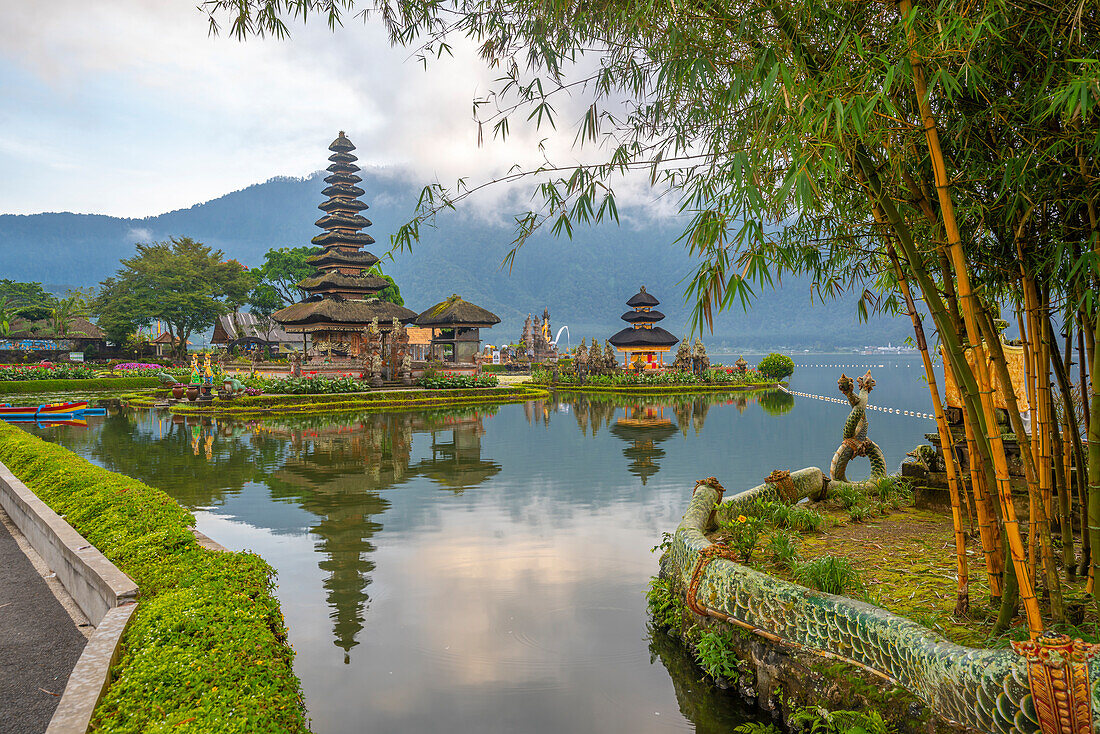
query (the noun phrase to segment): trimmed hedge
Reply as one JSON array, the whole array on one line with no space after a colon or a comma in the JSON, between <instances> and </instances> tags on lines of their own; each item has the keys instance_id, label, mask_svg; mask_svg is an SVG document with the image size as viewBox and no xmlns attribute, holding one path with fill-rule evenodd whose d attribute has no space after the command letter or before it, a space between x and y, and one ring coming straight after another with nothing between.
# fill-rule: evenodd
<instances>
[{"instance_id":1,"label":"trimmed hedge","mask_svg":"<svg viewBox=\"0 0 1100 734\"><path fill-rule=\"evenodd\" d=\"M156 377L120 377L114 378L36 380L10 381L0 381L0 395L29 394L75 391L92 391L116 389L128 389L154 387L160 383Z\"/></svg>"},{"instance_id":2,"label":"trimmed hedge","mask_svg":"<svg viewBox=\"0 0 1100 734\"><path fill-rule=\"evenodd\" d=\"M169 409L174 413L185 415L217 414L223 415L295 414L317 412L335 412L369 410L396 410L438 406L514 402L548 397L548 392L540 387L510 386L511 387L443 390L402 390L334 395L266 395L251 397L246 396L226 401L216 398L208 404L192 403L176 403Z\"/></svg>"},{"instance_id":3,"label":"trimmed hedge","mask_svg":"<svg viewBox=\"0 0 1100 734\"><path fill-rule=\"evenodd\" d=\"M259 556L249 553L221 553L200 548L190 531L195 517L164 493L132 478L94 466L68 450L0 422L0 460L43 500L140 586L139 605L125 632L114 679L95 711L91 727L97 731L127 734L177 732L308 732L299 681L292 670L292 655L280 606L273 595L275 571Z\"/></svg>"}]
</instances>

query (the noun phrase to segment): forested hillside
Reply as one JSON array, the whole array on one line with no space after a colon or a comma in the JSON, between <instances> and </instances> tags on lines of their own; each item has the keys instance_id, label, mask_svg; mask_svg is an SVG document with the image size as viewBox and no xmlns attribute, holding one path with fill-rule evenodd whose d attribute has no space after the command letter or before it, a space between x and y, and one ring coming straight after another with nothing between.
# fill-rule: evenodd
<instances>
[{"instance_id":1,"label":"forested hillside","mask_svg":"<svg viewBox=\"0 0 1100 734\"><path fill-rule=\"evenodd\" d=\"M423 230L422 243L411 253L399 253L384 268L400 284L407 306L420 310L454 293L496 312L504 321L488 335L489 341L517 340L524 317L549 307L555 329L568 323L574 344L583 336L605 338L624 325L619 319L628 298L643 284L662 301L661 309L668 317L663 325L675 334L686 334L691 309L684 304L684 279L695 267L682 248L672 244L681 229L675 220L654 221L645 213L626 210L623 225L575 230L573 240L539 235L522 249L511 272L500 267L512 237L510 228L473 213L458 212L439 219L437 228ZM61 213L0 216L0 278L79 286L93 285L115 271L120 258L132 255L134 243L185 235L217 247L248 266L259 265L267 248L305 245L314 234L323 184L316 175L308 179L276 178L186 209L140 219ZM783 347L816 349L904 341L910 333L908 318L876 318L869 324L858 324L854 295L824 306L811 304L808 282L788 279L777 292L762 292L749 313L738 309L721 315L708 342L740 349ZM389 248L389 235L412 214L419 188L393 173L366 170L362 185L373 225L368 231L379 242L371 249L380 256ZM507 221L511 212L506 210L499 219Z\"/></svg>"}]
</instances>

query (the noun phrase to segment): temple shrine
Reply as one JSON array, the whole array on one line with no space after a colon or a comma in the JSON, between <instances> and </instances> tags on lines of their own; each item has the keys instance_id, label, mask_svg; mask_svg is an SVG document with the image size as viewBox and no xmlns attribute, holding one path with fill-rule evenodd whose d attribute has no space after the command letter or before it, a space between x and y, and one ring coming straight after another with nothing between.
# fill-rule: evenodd
<instances>
[{"instance_id":1,"label":"temple shrine","mask_svg":"<svg viewBox=\"0 0 1100 734\"><path fill-rule=\"evenodd\" d=\"M318 269L316 274L299 282L297 287L311 294L302 301L274 313L273 317L286 331L311 334L315 359L349 358L357 359L367 351L365 330L375 319L384 341L396 322L407 323L417 317L416 312L378 298L377 294L389 283L371 270L380 260L362 247L375 243L374 238L360 230L371 225L371 221L359 213L369 206L358 199L365 191L356 185L363 180L357 174L355 147L342 131L328 148L332 153L325 183L330 185L321 192L329 198L317 207L325 213L315 224L325 231L311 240L313 244L323 247L322 252L307 259Z\"/></svg>"},{"instance_id":2,"label":"temple shrine","mask_svg":"<svg viewBox=\"0 0 1100 734\"><path fill-rule=\"evenodd\" d=\"M679 342L679 338L655 324L665 318L664 314L654 309L659 303L658 299L647 293L643 285L639 292L627 301L627 306L634 309L623 314L620 318L631 325L611 336L609 342L624 354L624 367L636 369L657 369L663 366L663 355Z\"/></svg>"}]
</instances>

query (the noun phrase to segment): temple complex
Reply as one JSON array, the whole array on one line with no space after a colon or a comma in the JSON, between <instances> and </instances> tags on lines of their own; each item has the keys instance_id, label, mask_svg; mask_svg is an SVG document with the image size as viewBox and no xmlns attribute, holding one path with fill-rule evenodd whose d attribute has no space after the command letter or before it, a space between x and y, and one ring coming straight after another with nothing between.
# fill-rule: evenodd
<instances>
[{"instance_id":1,"label":"temple complex","mask_svg":"<svg viewBox=\"0 0 1100 734\"><path fill-rule=\"evenodd\" d=\"M643 285L639 292L628 300L627 305L634 310L622 314L621 318L631 325L618 332L610 338L609 342L624 354L624 365L629 368L640 369L655 369L663 366L663 355L678 343L679 339L666 330L654 324L664 319L664 314L653 309L659 304L659 300L647 293Z\"/></svg>"},{"instance_id":2,"label":"temple complex","mask_svg":"<svg viewBox=\"0 0 1100 734\"><path fill-rule=\"evenodd\" d=\"M342 131L329 147L329 175L323 180L330 185L321 192L329 198L317 207L325 213L315 224L325 231L311 240L313 244L323 247L322 252L308 259L318 269L316 274L299 282L296 286L311 294L306 299L274 313L272 318L290 332L311 334L315 356L357 358L366 351L364 329L375 320L384 337L393 327L394 319L405 323L417 315L411 310L377 298L377 294L389 285L386 280L370 270L379 262L377 257L361 248L374 243L375 239L360 230L371 225L371 221L359 213L369 207L357 198L365 193L357 184L362 180L352 152L355 147Z\"/></svg>"}]
</instances>

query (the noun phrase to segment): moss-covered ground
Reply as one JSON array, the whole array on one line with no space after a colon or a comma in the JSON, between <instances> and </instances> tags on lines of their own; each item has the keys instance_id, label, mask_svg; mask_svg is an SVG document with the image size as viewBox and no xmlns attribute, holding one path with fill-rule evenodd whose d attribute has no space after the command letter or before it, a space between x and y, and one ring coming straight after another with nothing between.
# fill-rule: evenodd
<instances>
[{"instance_id":1,"label":"moss-covered ground","mask_svg":"<svg viewBox=\"0 0 1100 734\"><path fill-rule=\"evenodd\" d=\"M770 548L772 536L785 532L793 537L802 565L817 558L834 557L849 562L858 575L858 584L845 593L876 605L932 629L955 643L975 647L1004 646L1011 640L1027 639L1025 618L1019 614L1008 632L996 638L991 637L998 610L990 605L988 580L978 534L963 517L967 532L966 553L969 581L969 613L964 617L954 616L958 587L953 523L949 512L915 508L910 502L894 509L875 502L867 518L857 521L834 499L808 505L826 518L821 531L800 532L782 531L765 521L748 564L757 569L796 582L806 583L792 564L776 559ZM1085 604L1083 621L1065 631L1090 640L1100 629L1095 605ZM1067 600L1084 598L1084 580L1062 587ZM734 519L719 514L723 527L713 537L727 543Z\"/></svg>"}]
</instances>

